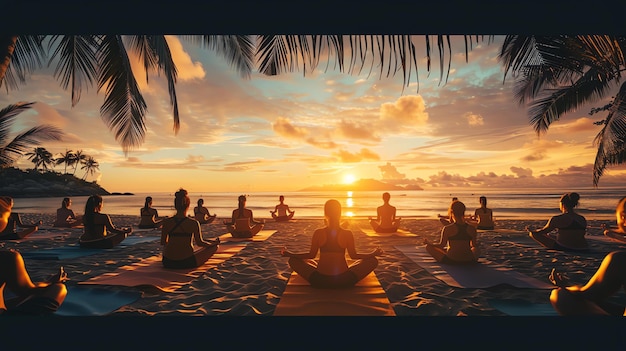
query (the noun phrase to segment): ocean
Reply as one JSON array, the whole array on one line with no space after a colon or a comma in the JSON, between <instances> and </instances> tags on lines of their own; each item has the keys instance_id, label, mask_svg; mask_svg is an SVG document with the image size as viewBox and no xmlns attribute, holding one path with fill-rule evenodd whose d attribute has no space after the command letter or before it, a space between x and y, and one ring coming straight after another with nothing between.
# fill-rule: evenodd
<instances>
[{"instance_id":1,"label":"ocean","mask_svg":"<svg viewBox=\"0 0 626 351\"><path fill-rule=\"evenodd\" d=\"M480 207L479 197L483 195L488 199L487 206L493 210L495 219L546 220L559 213L559 198L569 190L520 189L456 190L421 190L391 191L391 204L397 207L397 216L405 218L437 218L437 214L446 214L452 197L457 196L467 207L466 214L472 214L476 208ZM323 218L323 205L329 199L335 199L341 202L344 217L364 218L376 215L376 208L382 204L382 191L334 191L324 192L314 191L312 192L256 192L248 194L247 207L253 211L256 218L270 218L270 212L278 202L279 195L284 195L286 204L296 211L295 218ZM103 213L121 215L139 215L139 210L143 205L146 196L153 196L153 205L163 217L176 213L173 207L174 197L173 193L153 192L130 195L110 195L104 197ZM581 196L577 211L588 219L607 220L615 220L615 208L620 198L626 195L626 188L614 189L590 189L576 190ZM237 206L237 198L241 193L225 192L208 192L204 193L190 193L192 210L199 198L204 199L204 204L212 214L216 212L219 218L228 218ZM14 198L14 211L21 213L55 213L61 204L62 197L48 197L44 198ZM78 215L83 213L87 196L72 197L72 208Z\"/></svg>"}]
</instances>

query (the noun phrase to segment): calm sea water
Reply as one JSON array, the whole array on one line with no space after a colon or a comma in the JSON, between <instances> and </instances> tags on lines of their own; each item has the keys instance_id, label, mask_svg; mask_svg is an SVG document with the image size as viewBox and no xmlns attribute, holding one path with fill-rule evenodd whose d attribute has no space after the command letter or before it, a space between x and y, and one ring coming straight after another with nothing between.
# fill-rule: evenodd
<instances>
[{"instance_id":1,"label":"calm sea water","mask_svg":"<svg viewBox=\"0 0 626 351\"><path fill-rule=\"evenodd\" d=\"M559 213L559 199L566 189L550 191L534 189L491 189L489 190L464 191L453 192L449 190L391 191L391 204L397 207L397 215L406 218L436 218L437 214L445 214L453 196L464 202L467 207L467 214L473 213L476 208L480 207L479 196L484 195L488 200L488 207L493 209L495 219L515 219L546 220L551 216ZM296 218L321 218L323 214L323 204L329 199L335 199L341 202L344 216L352 216L359 218L376 215L376 206L382 205L382 191L337 191L335 192L258 192L248 194L247 207L252 210L257 218L271 218L269 212L278 202L279 195L284 195L286 204L296 211ZM171 215L175 212L173 206L174 193L161 193L156 192L131 195L105 195L103 213L123 215L138 215L146 196L153 196L153 206L158 210L160 215ZM590 219L615 219L614 212L618 201L622 196L626 196L626 188L616 189L590 189L576 190L581 196L578 212ZM190 193L193 208L199 198L203 198L206 207L221 218L229 218L233 209L237 207L237 197L241 194L228 192L208 192L206 193ZM14 212L29 213L55 213L61 204L62 198L51 197L47 198L15 198ZM72 197L72 207L76 213L83 214L87 196Z\"/></svg>"}]
</instances>

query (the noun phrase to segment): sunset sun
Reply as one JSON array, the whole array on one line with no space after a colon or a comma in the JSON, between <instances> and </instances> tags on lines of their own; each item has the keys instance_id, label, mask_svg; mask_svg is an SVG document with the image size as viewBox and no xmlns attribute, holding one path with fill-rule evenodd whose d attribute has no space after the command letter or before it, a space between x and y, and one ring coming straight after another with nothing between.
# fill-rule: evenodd
<instances>
[{"instance_id":1,"label":"sunset sun","mask_svg":"<svg viewBox=\"0 0 626 351\"><path fill-rule=\"evenodd\" d=\"M356 181L356 177L352 174L345 174L343 180L344 184L352 184Z\"/></svg>"}]
</instances>

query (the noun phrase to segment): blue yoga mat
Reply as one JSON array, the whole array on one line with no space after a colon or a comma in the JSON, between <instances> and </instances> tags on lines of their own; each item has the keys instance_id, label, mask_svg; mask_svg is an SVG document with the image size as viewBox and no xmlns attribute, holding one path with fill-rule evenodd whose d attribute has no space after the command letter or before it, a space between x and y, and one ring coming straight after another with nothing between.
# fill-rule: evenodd
<instances>
[{"instance_id":1,"label":"blue yoga mat","mask_svg":"<svg viewBox=\"0 0 626 351\"><path fill-rule=\"evenodd\" d=\"M134 302L141 297L141 292L137 291L125 291L113 290L97 287L73 286L68 286L66 298L54 315L69 316L101 316L109 314L114 311L123 306ZM5 291L5 299L16 297L11 291Z\"/></svg>"},{"instance_id":2,"label":"blue yoga mat","mask_svg":"<svg viewBox=\"0 0 626 351\"><path fill-rule=\"evenodd\" d=\"M54 315L71 316L100 316L109 314L114 311L123 306L134 302L141 297L141 292L137 291L116 291L100 288L72 286L68 288L68 292L63 303Z\"/></svg>"},{"instance_id":3,"label":"blue yoga mat","mask_svg":"<svg viewBox=\"0 0 626 351\"><path fill-rule=\"evenodd\" d=\"M550 303L533 303L525 300L517 299L495 299L489 301L489 304L496 309L511 316L559 316Z\"/></svg>"},{"instance_id":4,"label":"blue yoga mat","mask_svg":"<svg viewBox=\"0 0 626 351\"><path fill-rule=\"evenodd\" d=\"M158 237L140 237L130 236L120 243L117 247L110 249L92 249L82 248L77 244L71 244L66 246L55 248L21 252L22 256L27 259L46 260L55 260L70 259L88 256L105 251L114 250L120 247L125 247L134 245L140 243L152 242L158 239Z\"/></svg>"}]
</instances>

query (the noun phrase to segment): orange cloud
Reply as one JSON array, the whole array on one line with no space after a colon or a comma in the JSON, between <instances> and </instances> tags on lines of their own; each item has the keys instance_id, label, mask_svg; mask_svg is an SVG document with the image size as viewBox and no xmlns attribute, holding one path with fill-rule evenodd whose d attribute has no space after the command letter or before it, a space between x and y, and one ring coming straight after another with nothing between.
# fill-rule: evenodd
<instances>
[{"instance_id":1,"label":"orange cloud","mask_svg":"<svg viewBox=\"0 0 626 351\"><path fill-rule=\"evenodd\" d=\"M381 158L377 154L363 147L360 152L356 153L352 153L348 151L344 150L340 150L332 154L338 157L342 163L354 163L369 159L372 160L378 160Z\"/></svg>"},{"instance_id":2,"label":"orange cloud","mask_svg":"<svg viewBox=\"0 0 626 351\"><path fill-rule=\"evenodd\" d=\"M582 132L595 131L599 131L599 126L593 124L594 120L586 117L581 117L570 123L563 125L561 131L564 132L569 132L573 133Z\"/></svg>"},{"instance_id":3,"label":"orange cloud","mask_svg":"<svg viewBox=\"0 0 626 351\"><path fill-rule=\"evenodd\" d=\"M425 104L423 98L419 95L401 96L395 103L385 103L380 106L380 116L383 121L387 120L392 123L397 123L401 125L424 125L428 120L428 114L425 110Z\"/></svg>"},{"instance_id":4,"label":"orange cloud","mask_svg":"<svg viewBox=\"0 0 626 351\"><path fill-rule=\"evenodd\" d=\"M290 121L286 118L282 117L278 117L272 125L273 130L278 134L285 137L293 139L304 139L309 133L303 128L292 125Z\"/></svg>"},{"instance_id":5,"label":"orange cloud","mask_svg":"<svg viewBox=\"0 0 626 351\"><path fill-rule=\"evenodd\" d=\"M469 125L472 126L477 126L484 125L484 121L483 117L479 114L475 114L471 112L467 112L462 116L467 120Z\"/></svg>"},{"instance_id":6,"label":"orange cloud","mask_svg":"<svg viewBox=\"0 0 626 351\"><path fill-rule=\"evenodd\" d=\"M342 120L338 126L340 133L344 136L353 139L361 139L371 141L379 141L382 139L375 135L375 129L370 125L364 126L350 121Z\"/></svg>"},{"instance_id":7,"label":"orange cloud","mask_svg":"<svg viewBox=\"0 0 626 351\"><path fill-rule=\"evenodd\" d=\"M167 35L166 39L172 55L172 58L176 66L178 75L177 76L179 80L185 80L200 79L205 77L205 72L201 62L194 62L189 55L184 49L179 39L175 36Z\"/></svg>"}]
</instances>

